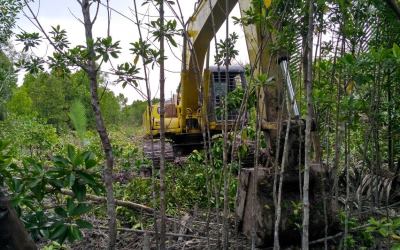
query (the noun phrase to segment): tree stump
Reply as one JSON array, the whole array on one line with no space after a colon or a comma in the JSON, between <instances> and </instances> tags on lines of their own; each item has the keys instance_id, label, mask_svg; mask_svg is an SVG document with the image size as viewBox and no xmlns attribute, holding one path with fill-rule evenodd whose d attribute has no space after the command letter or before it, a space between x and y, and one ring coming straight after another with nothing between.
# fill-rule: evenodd
<instances>
[{"instance_id":1,"label":"tree stump","mask_svg":"<svg viewBox=\"0 0 400 250\"><path fill-rule=\"evenodd\" d=\"M275 208L273 200L273 187L274 177L272 168L258 168L256 188L256 194L253 190L253 180L254 168L242 169L239 175L239 184L236 215L240 221L239 228L244 234L250 238L254 225L256 234L256 245L260 247L273 246L275 215ZM280 231L280 243L282 247L286 247L296 245L300 245L301 239L302 211L298 170L289 168L284 175L282 194L282 209ZM325 226L321 180L321 171L318 165L311 166L310 183L310 240L324 237L324 230ZM336 226L330 204L330 199L326 199L326 203L330 231L335 231ZM255 195L254 202L252 197Z\"/></svg>"}]
</instances>

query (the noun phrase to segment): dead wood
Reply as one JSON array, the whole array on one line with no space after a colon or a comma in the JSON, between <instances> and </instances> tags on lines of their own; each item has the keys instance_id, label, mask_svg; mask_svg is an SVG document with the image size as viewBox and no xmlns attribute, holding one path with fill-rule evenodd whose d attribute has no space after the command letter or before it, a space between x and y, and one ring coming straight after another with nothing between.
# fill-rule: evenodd
<instances>
[{"instance_id":1,"label":"dead wood","mask_svg":"<svg viewBox=\"0 0 400 250\"><path fill-rule=\"evenodd\" d=\"M149 213L153 213L154 209L145 205L132 202L129 201L115 200L115 204L119 206L120 206L135 210L148 212ZM86 196L87 200L93 201L99 203L103 203L105 204L107 202L106 197L97 196L95 195L87 194ZM70 196L74 196L74 194L71 190L65 189L59 189L60 193L66 195ZM55 190L51 188L47 188L48 191L53 191Z\"/></svg>"}]
</instances>

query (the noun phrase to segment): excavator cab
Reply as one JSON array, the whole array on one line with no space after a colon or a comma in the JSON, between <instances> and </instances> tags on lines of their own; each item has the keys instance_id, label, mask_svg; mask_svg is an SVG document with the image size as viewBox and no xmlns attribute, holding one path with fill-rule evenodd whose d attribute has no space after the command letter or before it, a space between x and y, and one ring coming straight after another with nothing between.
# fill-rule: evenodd
<instances>
[{"instance_id":1,"label":"excavator cab","mask_svg":"<svg viewBox=\"0 0 400 250\"><path fill-rule=\"evenodd\" d=\"M228 69L228 77L226 77L226 67L211 66L204 74L205 78L207 94L202 108L206 107L206 114L208 117L209 127L212 134L220 133L224 124L223 107L223 101L226 90L230 93L238 89L242 89L246 88L246 80L244 74L244 67L237 65L231 65ZM165 132L168 138L170 136L175 138L181 136L188 136L188 134L201 136L201 125L204 120L202 116L200 106L196 109L187 109L184 115L178 98L175 96L170 100L166 101L165 106ZM151 109L151 119L149 116L149 111L144 112L143 117L143 122L146 134L159 135L160 127L160 108L159 104L154 104ZM228 112L228 127L232 126L240 112L236 109L230 109ZM180 93L180 98L186 98ZM225 84L228 84L227 89ZM189 93L192 95L195 93Z\"/></svg>"},{"instance_id":2,"label":"excavator cab","mask_svg":"<svg viewBox=\"0 0 400 250\"><path fill-rule=\"evenodd\" d=\"M247 84L244 74L244 67L237 65L230 65L228 71L228 77L226 77L226 68L224 67L211 66L209 69L210 76L209 83L209 91L210 89L207 113L210 124L210 129L221 130L224 121L223 110L223 100L227 91L228 91L228 95L234 91L240 89L245 89ZM236 120L240 112L236 109L228 109L228 125L231 126Z\"/></svg>"}]
</instances>

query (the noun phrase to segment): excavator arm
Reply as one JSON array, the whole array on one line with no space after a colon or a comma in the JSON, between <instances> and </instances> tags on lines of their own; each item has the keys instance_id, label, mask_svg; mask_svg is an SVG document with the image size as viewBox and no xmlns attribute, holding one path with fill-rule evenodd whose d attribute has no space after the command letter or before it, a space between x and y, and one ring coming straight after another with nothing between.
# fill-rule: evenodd
<instances>
[{"instance_id":1,"label":"excavator arm","mask_svg":"<svg viewBox=\"0 0 400 250\"><path fill-rule=\"evenodd\" d=\"M186 120L194 116L201 121L201 111L198 107L202 106L206 110L208 96L204 95L204 99L200 99L200 88L207 92L209 91L209 71L205 70L203 78L203 66L210 43L219 29L226 19L226 9L230 13L236 4L235 0L228 1L228 7L225 0L209 0L207 1L201 1L192 16L189 20L187 26L187 30L185 40L185 50L183 53L183 61L180 88L180 104L182 127L186 127Z\"/></svg>"},{"instance_id":2,"label":"excavator arm","mask_svg":"<svg viewBox=\"0 0 400 250\"><path fill-rule=\"evenodd\" d=\"M251 8L251 1L247 0L202 0L187 24L187 33L182 70L181 77L180 94L182 121L182 127L185 127L186 119L189 117L202 115L197 112L200 104L207 107L207 95L204 95L204 100L199 100L201 88L207 92L209 88L208 77L209 72L205 69L203 77L203 68L206 55L208 49L211 41L226 19L226 11L230 12L238 2L243 17L245 15L245 11ZM262 126L264 130L275 130L278 113L283 110L278 99L282 98L281 94L283 85L282 76L278 63L278 58L280 55L272 54L267 44L273 40L272 35L265 29L256 24L250 24L243 26L246 41L250 64L254 67L254 74L266 74L273 77L274 81L269 84L268 88L263 89L259 95L260 101L258 102L261 106L259 110L262 114Z\"/></svg>"},{"instance_id":3,"label":"excavator arm","mask_svg":"<svg viewBox=\"0 0 400 250\"><path fill-rule=\"evenodd\" d=\"M226 19L227 15L238 3L243 16L246 11L251 8L251 1L247 0L203 0L198 2L198 6L188 21L184 38L183 55L181 77L180 85L176 102L176 118L171 117L169 122L166 123L166 133L174 135L191 134L200 134L200 129L205 123L204 117L214 111L216 107L211 107L212 101L209 100L214 89L210 86L211 72L207 69L203 70L206 56L211 41ZM250 64L254 69L254 75L261 74L266 74L273 77L275 81L269 83L267 88L262 89L258 95L258 99L259 110L262 115L262 126L272 138L276 133L278 113L282 111L280 99L282 99L282 75L279 68L278 61L278 55L272 54L267 44L274 39L267 29L263 29L260 24L251 24L243 26L246 41ZM144 117L147 132L157 135L159 132L159 114L157 114L157 105L152 108L152 120L148 116L148 111ZM215 120L211 119L208 122L209 129L217 131L221 128ZM223 66L221 72L217 74L226 74Z\"/></svg>"}]
</instances>

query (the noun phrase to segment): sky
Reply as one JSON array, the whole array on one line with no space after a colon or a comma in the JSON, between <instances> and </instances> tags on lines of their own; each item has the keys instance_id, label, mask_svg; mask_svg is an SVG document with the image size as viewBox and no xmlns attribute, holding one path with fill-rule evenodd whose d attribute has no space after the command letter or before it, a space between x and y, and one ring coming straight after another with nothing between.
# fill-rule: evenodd
<instances>
[{"instance_id":1,"label":"sky","mask_svg":"<svg viewBox=\"0 0 400 250\"><path fill-rule=\"evenodd\" d=\"M82 16L79 4L74 0L36 0L31 6L35 13L37 13L38 19L46 31L50 31L52 26L60 25L67 33L72 46L83 44L85 40L84 33L84 28L78 19ZM118 59L112 60L113 66L125 62L133 62L134 58L130 53L131 43L139 40L138 31L136 25L131 21L135 19L133 12L133 0L110 0L110 7L114 10L111 14L111 35L114 41L120 41L121 53ZM171 49L168 47L166 53L167 58L166 65L166 79L165 94L168 99L175 93L180 80L181 61L182 49L182 37L174 37L178 44L178 48ZM235 32L240 36L237 45L239 51L239 55L234 63L240 64L244 64L248 62L248 56L243 31L239 25L234 25L231 17L230 20L230 31ZM134 100L144 100L133 88L128 86L124 89L121 85L115 84L115 77L110 75L106 77L111 84L106 85L117 94L121 93L128 98L128 104ZM107 15L106 8L100 5L99 15L93 29L94 37L105 37L107 34ZM19 17L15 33L19 33L23 30L29 32L39 32L37 28L31 23L28 17L32 16L26 7ZM142 6L143 0L137 0L139 16L145 22L155 18L158 14L156 9L150 5ZM154 69L150 69L149 79L152 87L152 97L157 97L159 94L159 69L156 65ZM194 13L194 5L197 0L180 0L181 8L186 21ZM31 52L43 58L53 53L51 46L43 41L41 45ZM225 38L225 29L222 28L217 34L217 40ZM240 16L240 12L237 5L229 16ZM166 8L166 18L172 18L172 13L170 9ZM109 71L112 65L104 65L101 70ZM140 81L139 88L145 90L145 83ZM143 26L143 36L147 36L148 30ZM214 50L211 50L211 63L213 60ZM23 75L22 73L19 78L19 83L22 83ZM22 48L21 44L16 44L17 49ZM154 41L154 46L158 47L158 42ZM214 48L213 41L210 46Z\"/></svg>"}]
</instances>

